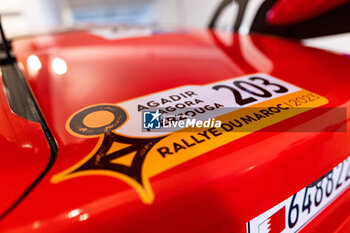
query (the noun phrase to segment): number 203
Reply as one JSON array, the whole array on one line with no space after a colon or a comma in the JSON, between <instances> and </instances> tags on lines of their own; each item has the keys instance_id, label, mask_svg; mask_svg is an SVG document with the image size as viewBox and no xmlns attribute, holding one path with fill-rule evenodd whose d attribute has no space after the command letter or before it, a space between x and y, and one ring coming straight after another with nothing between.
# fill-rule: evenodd
<instances>
[{"instance_id":1,"label":"number 203","mask_svg":"<svg viewBox=\"0 0 350 233\"><path fill-rule=\"evenodd\" d=\"M272 86L278 88L275 90L273 90L273 92L278 93L284 93L289 92L287 88L281 85L274 83L272 83L266 79L259 77L251 77L248 79L254 82L254 81L259 80L263 82L259 84L263 86L263 87L262 87L254 83L253 83L246 81L239 80L237 81L233 81L233 86L223 85L216 85L211 88L215 90L223 89L227 89L231 91L234 96L235 100L236 103L241 106L257 101L257 99L253 97L243 98L240 92L240 90L250 94L254 96L265 98L269 98L273 95L267 90L264 87L266 86Z\"/></svg>"}]
</instances>

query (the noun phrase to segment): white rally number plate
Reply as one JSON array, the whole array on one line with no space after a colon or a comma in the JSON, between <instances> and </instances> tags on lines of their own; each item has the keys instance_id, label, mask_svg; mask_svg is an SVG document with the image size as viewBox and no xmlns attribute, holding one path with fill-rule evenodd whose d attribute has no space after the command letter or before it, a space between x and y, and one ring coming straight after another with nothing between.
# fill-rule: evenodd
<instances>
[{"instance_id":1,"label":"white rally number plate","mask_svg":"<svg viewBox=\"0 0 350 233\"><path fill-rule=\"evenodd\" d=\"M332 170L316 181L288 198L282 202L258 216L247 223L247 233L270 233L281 232L286 233L293 232L297 232L316 216L338 196L350 186L350 156L348 158L336 166Z\"/></svg>"}]
</instances>

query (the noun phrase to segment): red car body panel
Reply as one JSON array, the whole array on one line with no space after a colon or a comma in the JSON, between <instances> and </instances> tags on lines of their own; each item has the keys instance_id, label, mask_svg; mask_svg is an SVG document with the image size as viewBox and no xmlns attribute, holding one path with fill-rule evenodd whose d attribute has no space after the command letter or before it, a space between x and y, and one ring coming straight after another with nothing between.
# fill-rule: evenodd
<instances>
[{"instance_id":1,"label":"red car body panel","mask_svg":"<svg viewBox=\"0 0 350 233\"><path fill-rule=\"evenodd\" d=\"M38 178L45 169L50 160L50 149L43 132L39 123L29 121L18 116L12 112L8 103L4 85L2 81L0 81L1 90L0 95L1 106L0 111L0 119L1 123L0 128L0 155L1 159L0 168L0 191L1 195L0 210L0 215L7 211Z\"/></svg>"},{"instance_id":2,"label":"red car body panel","mask_svg":"<svg viewBox=\"0 0 350 233\"><path fill-rule=\"evenodd\" d=\"M326 0L311 0L307 1L303 0L278 0L274 5L269 11L266 16L269 23L273 25L287 25L301 22L312 18L318 16L335 8L349 1L347 0L334 0L330 1Z\"/></svg>"},{"instance_id":3,"label":"red car body panel","mask_svg":"<svg viewBox=\"0 0 350 233\"><path fill-rule=\"evenodd\" d=\"M246 232L246 223L318 179L350 155L350 137L348 123L349 119L350 59L344 56L302 46L299 42L259 35L243 36L217 33L213 31L195 31L191 32L178 32L135 38L108 40L87 32L75 32L38 36L14 41L14 50L46 120L58 144L57 160L50 171L19 205L0 222L0 228L4 232L25 232L29 231L46 232L204 232ZM115 103L180 86L191 84L200 85L258 72L263 72L326 97L330 102L324 107L343 107L347 109L347 118L345 122L329 122L330 127L347 124L346 132L263 132L255 132L211 151L153 177L150 181L155 194L154 202L148 205L143 203L133 188L120 180L107 176L95 175L79 177L55 184L50 181L53 176L78 162L93 150L97 143L97 138L78 138L68 133L65 127L67 119L75 112L88 106L101 103ZM349 226L350 193L348 189L311 222L302 229L306 232L346 232ZM312 110L278 123L272 127L287 129L292 125L300 125L317 117L319 113ZM54 72L50 63L57 57L63 59L67 65L67 73L60 75ZM29 55L38 56L42 66L36 73L30 72L27 62ZM25 182L28 177L22 176L18 183ZM33 137L36 143L40 143L40 137ZM43 151L39 156L45 157L48 152Z\"/></svg>"}]
</instances>

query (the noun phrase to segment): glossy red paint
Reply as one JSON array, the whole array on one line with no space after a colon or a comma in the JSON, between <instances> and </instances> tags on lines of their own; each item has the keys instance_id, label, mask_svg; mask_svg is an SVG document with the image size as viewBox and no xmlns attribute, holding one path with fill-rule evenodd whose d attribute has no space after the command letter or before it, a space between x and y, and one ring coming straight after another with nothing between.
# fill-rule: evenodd
<instances>
[{"instance_id":1,"label":"glossy red paint","mask_svg":"<svg viewBox=\"0 0 350 233\"><path fill-rule=\"evenodd\" d=\"M114 103L188 84L205 84L251 73L264 72L326 97L329 101L328 107L346 107L349 115L350 59L346 57L311 48L304 47L297 42L259 35L243 36L217 33L212 31L170 33L140 38L109 40L84 32L40 36L14 41L14 48L18 59L25 69L24 73L28 80L58 145L57 160L52 169L29 195L0 224L1 231L18 232L36 231L44 232L106 232L246 232L246 222L272 207L322 176L337 164L350 155L350 133L347 125L347 132L256 132L211 151L152 178L151 183L155 193L155 201L150 205L143 204L133 188L121 181L112 177L92 175L72 179L56 184L50 182L51 177L76 163L86 156L96 145L97 138L78 138L68 133L65 128L66 121L74 112L90 105L102 103ZM311 223L304 228L305 232L318 232L317 224L331 221L327 229L334 232L342 225L348 227L349 190L328 209L337 208L336 220L325 211ZM312 120L315 116L312 110L278 123L277 127L289 128ZM54 72L51 61L55 58L63 59L67 65L67 72L60 75ZM36 55L41 63L41 69L34 73L28 68L27 60L30 55ZM347 123L335 122L332 126Z\"/></svg>"},{"instance_id":2,"label":"glossy red paint","mask_svg":"<svg viewBox=\"0 0 350 233\"><path fill-rule=\"evenodd\" d=\"M301 22L312 18L320 15L341 5L349 1L347 0L330 0L332 1L326 0L278 0L274 5L269 11L266 16L268 22L273 25L287 25Z\"/></svg>"},{"instance_id":3,"label":"glossy red paint","mask_svg":"<svg viewBox=\"0 0 350 233\"><path fill-rule=\"evenodd\" d=\"M0 156L1 160L0 167L0 191L1 195L0 210L0 216L11 207L42 173L48 164L50 157L50 150L44 134L39 123L32 122L24 119L18 116L12 112L8 103L3 83L1 78L0 83L0 100L1 104L0 111Z\"/></svg>"}]
</instances>

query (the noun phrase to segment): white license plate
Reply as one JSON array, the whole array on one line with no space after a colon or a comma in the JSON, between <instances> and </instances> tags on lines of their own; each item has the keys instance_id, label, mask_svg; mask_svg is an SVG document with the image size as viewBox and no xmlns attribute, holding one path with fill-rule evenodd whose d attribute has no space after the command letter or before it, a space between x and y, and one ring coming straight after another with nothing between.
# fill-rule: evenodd
<instances>
[{"instance_id":1,"label":"white license plate","mask_svg":"<svg viewBox=\"0 0 350 233\"><path fill-rule=\"evenodd\" d=\"M247 224L247 233L268 233L281 232L286 233L293 232L297 232L301 229L316 216L338 196L350 186L350 157L349 157L335 167L328 173L313 183L296 193L277 205L251 220Z\"/></svg>"}]
</instances>

